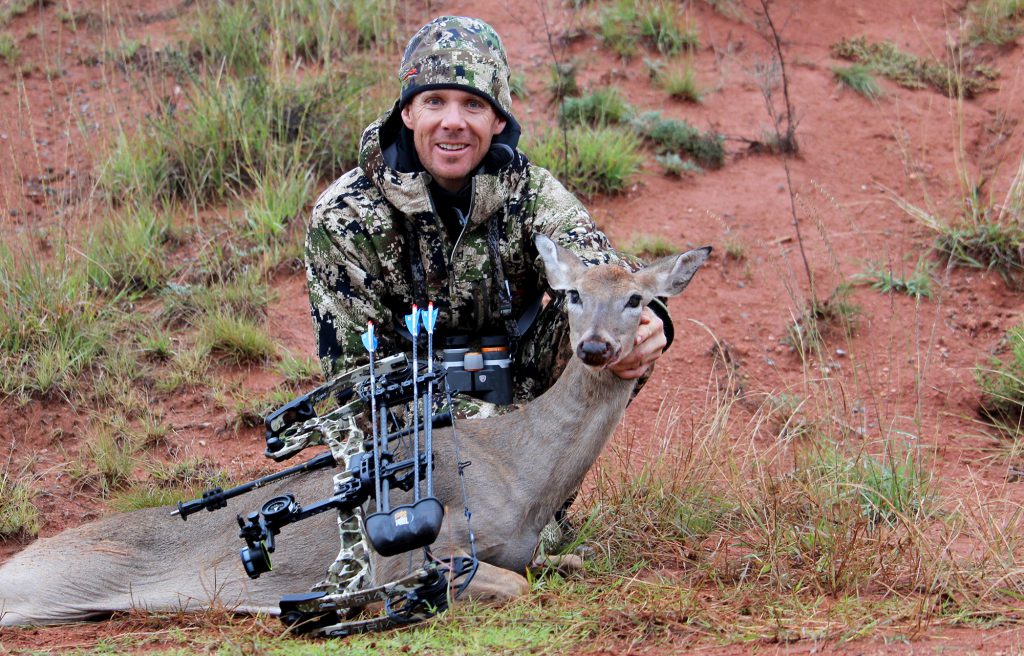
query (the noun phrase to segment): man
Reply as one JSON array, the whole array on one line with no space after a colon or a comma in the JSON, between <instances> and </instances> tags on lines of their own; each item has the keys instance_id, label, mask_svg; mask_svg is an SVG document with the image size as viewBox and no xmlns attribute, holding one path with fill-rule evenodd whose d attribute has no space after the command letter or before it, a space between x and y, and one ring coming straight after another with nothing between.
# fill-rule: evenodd
<instances>
[{"instance_id":1,"label":"man","mask_svg":"<svg viewBox=\"0 0 1024 656\"><path fill-rule=\"evenodd\" d=\"M440 309L438 324L448 335L509 335L514 350L513 369L516 401L524 402L542 393L557 378L571 352L567 343L567 324L558 301L539 309L546 283L531 235L542 231L591 263L621 260L580 203L545 170L532 164L516 149L521 129L512 114L507 59L498 35L483 21L462 17L440 17L420 29L407 46L399 72L402 93L393 108L364 131L359 166L334 182L316 202L306 240L307 270L313 319L322 368L328 378L365 362L366 355L359 338L369 319L376 324L383 354L409 349L401 325L413 302L423 307L429 299ZM664 306L657 303L645 310L637 346L631 357L612 367L622 378L640 378L671 341L671 324Z\"/></svg>"},{"instance_id":2,"label":"man","mask_svg":"<svg viewBox=\"0 0 1024 656\"><path fill-rule=\"evenodd\" d=\"M410 350L402 320L412 305L432 301L439 310L438 327L448 335L506 335L512 347L514 396L519 403L534 398L552 385L571 355L567 323L558 298L542 306L546 284L532 234L542 231L590 263L627 261L614 251L581 204L547 170L533 165L516 149L521 128L511 113L508 66L504 49L494 29L478 19L448 16L435 19L420 29L408 44L400 68L401 95L395 105L362 133L359 167L338 178L319 198L313 210L306 241L307 274L314 327L322 369L328 378L367 362L361 338L370 319L376 324L381 354ZM664 305L656 302L645 309L633 354L611 368L622 378L641 378L672 339L671 323ZM341 520L342 551L319 589L358 588L365 577L365 544L360 538L360 517ZM495 410L481 403L479 415Z\"/></svg>"}]
</instances>

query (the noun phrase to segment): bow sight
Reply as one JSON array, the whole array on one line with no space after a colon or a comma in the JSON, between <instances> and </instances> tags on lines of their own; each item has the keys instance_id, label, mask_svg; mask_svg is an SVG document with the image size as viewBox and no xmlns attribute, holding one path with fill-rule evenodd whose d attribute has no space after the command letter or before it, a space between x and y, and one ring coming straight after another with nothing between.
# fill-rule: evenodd
<instances>
[{"instance_id":1,"label":"bow sight","mask_svg":"<svg viewBox=\"0 0 1024 656\"><path fill-rule=\"evenodd\" d=\"M413 305L413 313L405 318L414 342L411 365L403 353L375 362L377 343L372 322L362 339L369 355L369 365L348 372L281 407L266 418L266 456L281 462L309 445L326 444L331 450L301 464L226 490L215 488L204 492L202 498L179 504L173 514L185 519L201 510L212 511L226 507L228 500L284 478L329 467L344 468L334 479L333 496L303 506L290 492L267 500L259 510L237 516L240 538L246 542L239 555L247 575L254 579L271 570L271 556L277 548L277 537L283 527L334 509L344 520L373 498L376 509L364 519L365 537L376 552L386 557L424 548L424 563L402 579L364 590L302 593L281 598L281 619L294 631L336 636L422 620L447 607L447 590L452 580L464 578L455 588L456 595L466 588L476 569L475 546L471 541L472 558L435 559L428 550L440 532L445 510L433 493L433 427L454 423L450 413L433 414L433 393L442 390L450 408L451 402L444 368L433 369L433 330L437 312L432 306L422 313ZM337 622L338 612L362 607L374 601L384 601L386 616L361 622ZM421 321L428 334L428 356L425 372L417 363L416 339ZM355 416L369 405L372 439L366 439L356 427ZM315 404L334 394L340 407L321 417L316 415ZM411 408L412 419L408 426L397 426L395 408ZM412 501L392 507L392 491L412 492ZM412 435L411 443L401 451L409 457L397 458L391 444ZM426 391L421 405L420 390Z\"/></svg>"}]
</instances>

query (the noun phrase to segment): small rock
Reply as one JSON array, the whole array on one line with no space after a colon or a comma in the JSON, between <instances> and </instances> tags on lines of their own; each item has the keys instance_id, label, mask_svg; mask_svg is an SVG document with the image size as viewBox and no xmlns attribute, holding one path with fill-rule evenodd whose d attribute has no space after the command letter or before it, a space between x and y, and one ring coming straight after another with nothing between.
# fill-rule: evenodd
<instances>
[{"instance_id":1,"label":"small rock","mask_svg":"<svg viewBox=\"0 0 1024 656\"><path fill-rule=\"evenodd\" d=\"M205 440L199 440L198 443L200 446L204 446L204 448L207 444ZM411 340L411 337L410 338Z\"/></svg>"}]
</instances>

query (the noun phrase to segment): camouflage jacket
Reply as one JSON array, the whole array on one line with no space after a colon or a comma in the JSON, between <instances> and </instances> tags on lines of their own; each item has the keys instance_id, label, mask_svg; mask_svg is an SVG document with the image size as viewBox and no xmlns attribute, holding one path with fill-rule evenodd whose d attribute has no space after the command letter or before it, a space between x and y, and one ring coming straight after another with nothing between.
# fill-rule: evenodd
<instances>
[{"instance_id":1,"label":"camouflage jacket","mask_svg":"<svg viewBox=\"0 0 1024 656\"><path fill-rule=\"evenodd\" d=\"M306 264L313 322L322 368L328 378L367 361L360 338L370 319L376 324L382 355L410 348L400 335L403 318L414 301L422 307L429 299L440 309L438 324L449 332L475 335L501 325L494 271L488 248L488 230L495 230L503 274L510 288L513 316L519 317L545 290L542 264L531 237L536 232L547 234L591 263L621 261L581 203L544 168L532 165L518 149L509 162L494 172L479 171L473 176L470 209L462 234L453 239L437 214L429 191L430 175L424 172L403 173L387 165L381 145L382 126L394 125L398 110L392 110L367 128L361 140L360 166L339 178L324 191L314 206L306 238ZM414 267L419 268L421 284L417 284Z\"/></svg>"}]
</instances>

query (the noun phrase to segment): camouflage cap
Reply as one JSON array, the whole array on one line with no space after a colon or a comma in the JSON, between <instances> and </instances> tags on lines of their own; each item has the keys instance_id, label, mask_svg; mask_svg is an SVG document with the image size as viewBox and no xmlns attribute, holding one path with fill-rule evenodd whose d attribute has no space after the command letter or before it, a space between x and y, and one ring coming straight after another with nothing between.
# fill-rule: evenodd
<instances>
[{"instance_id":1,"label":"camouflage cap","mask_svg":"<svg viewBox=\"0 0 1024 656\"><path fill-rule=\"evenodd\" d=\"M499 36L489 24L478 19L456 16L443 16L430 21L413 36L406 47L399 72L401 87L400 107L404 107L413 96L428 89L447 88L464 89L486 98L504 118L511 119L510 73L505 50Z\"/></svg>"}]
</instances>

